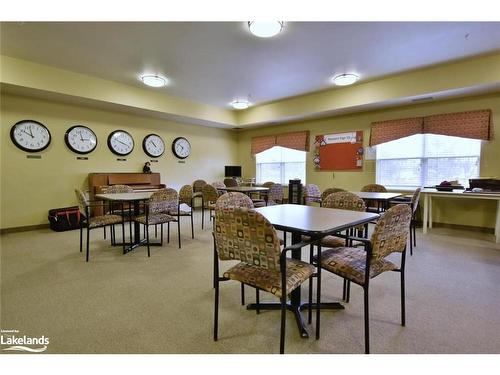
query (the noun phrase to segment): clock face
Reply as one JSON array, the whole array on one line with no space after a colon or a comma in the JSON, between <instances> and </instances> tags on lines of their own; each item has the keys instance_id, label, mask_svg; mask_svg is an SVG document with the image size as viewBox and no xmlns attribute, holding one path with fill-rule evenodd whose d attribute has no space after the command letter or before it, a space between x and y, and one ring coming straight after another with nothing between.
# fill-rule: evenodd
<instances>
[{"instance_id":1,"label":"clock face","mask_svg":"<svg viewBox=\"0 0 500 375\"><path fill-rule=\"evenodd\" d=\"M65 142L69 149L79 154L86 154L92 152L96 148L97 144L97 138L94 132L89 128L81 125L77 125L68 129L65 135Z\"/></svg>"},{"instance_id":2,"label":"clock face","mask_svg":"<svg viewBox=\"0 0 500 375\"><path fill-rule=\"evenodd\" d=\"M111 151L117 155L122 156L127 155L131 153L134 147L134 141L132 137L128 132L121 130L116 130L109 134L107 143Z\"/></svg>"},{"instance_id":3,"label":"clock face","mask_svg":"<svg viewBox=\"0 0 500 375\"><path fill-rule=\"evenodd\" d=\"M21 150L29 152L38 152L43 150L48 147L51 141L51 135L48 129L42 123L32 120L22 120L13 125L10 132L10 136L13 143Z\"/></svg>"},{"instance_id":4,"label":"clock face","mask_svg":"<svg viewBox=\"0 0 500 375\"><path fill-rule=\"evenodd\" d=\"M151 157L155 157L153 158L159 157L164 153L165 149L165 145L163 139L159 136L155 134L148 134L144 139L142 144L144 152Z\"/></svg>"},{"instance_id":5,"label":"clock face","mask_svg":"<svg viewBox=\"0 0 500 375\"><path fill-rule=\"evenodd\" d=\"M173 141L172 146L172 150L175 156L181 159L183 159L187 158L190 154L191 150L191 146L189 142L186 138L182 137L178 137Z\"/></svg>"}]
</instances>

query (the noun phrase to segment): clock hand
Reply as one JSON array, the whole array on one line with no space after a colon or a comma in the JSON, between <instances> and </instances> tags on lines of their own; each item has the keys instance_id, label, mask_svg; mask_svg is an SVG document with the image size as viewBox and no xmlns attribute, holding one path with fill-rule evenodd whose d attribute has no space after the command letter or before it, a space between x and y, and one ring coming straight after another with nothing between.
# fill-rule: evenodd
<instances>
[{"instance_id":1,"label":"clock hand","mask_svg":"<svg viewBox=\"0 0 500 375\"><path fill-rule=\"evenodd\" d=\"M150 142L152 143L155 148L157 148L156 144L151 140Z\"/></svg>"},{"instance_id":2,"label":"clock hand","mask_svg":"<svg viewBox=\"0 0 500 375\"><path fill-rule=\"evenodd\" d=\"M34 137L32 130L32 127L30 124L30 134L33 139Z\"/></svg>"},{"instance_id":3,"label":"clock hand","mask_svg":"<svg viewBox=\"0 0 500 375\"><path fill-rule=\"evenodd\" d=\"M81 140L82 141L84 141L81 131L79 132Z\"/></svg>"},{"instance_id":4,"label":"clock hand","mask_svg":"<svg viewBox=\"0 0 500 375\"><path fill-rule=\"evenodd\" d=\"M121 143L126 146L130 146L129 145L119 140L116 140L120 143Z\"/></svg>"},{"instance_id":5,"label":"clock hand","mask_svg":"<svg viewBox=\"0 0 500 375\"><path fill-rule=\"evenodd\" d=\"M21 131L30 136L33 138L35 137L31 134L27 132L23 129Z\"/></svg>"}]
</instances>

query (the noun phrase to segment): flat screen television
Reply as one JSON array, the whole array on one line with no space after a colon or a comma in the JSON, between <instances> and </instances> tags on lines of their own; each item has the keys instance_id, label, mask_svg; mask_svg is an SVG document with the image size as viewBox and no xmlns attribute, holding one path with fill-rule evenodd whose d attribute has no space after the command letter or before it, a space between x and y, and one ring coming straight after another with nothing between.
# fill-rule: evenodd
<instances>
[{"instance_id":1,"label":"flat screen television","mask_svg":"<svg viewBox=\"0 0 500 375\"><path fill-rule=\"evenodd\" d=\"M225 166L225 177L241 177L241 166Z\"/></svg>"}]
</instances>

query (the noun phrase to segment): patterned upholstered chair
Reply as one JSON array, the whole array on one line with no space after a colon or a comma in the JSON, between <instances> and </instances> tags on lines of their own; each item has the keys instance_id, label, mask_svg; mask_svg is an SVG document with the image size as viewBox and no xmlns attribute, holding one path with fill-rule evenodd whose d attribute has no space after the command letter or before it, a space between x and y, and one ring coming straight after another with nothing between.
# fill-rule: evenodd
<instances>
[{"instance_id":1,"label":"patterned upholstered chair","mask_svg":"<svg viewBox=\"0 0 500 375\"><path fill-rule=\"evenodd\" d=\"M268 193L269 192L262 192L258 193L251 194L251 198L253 202L255 207L263 207L267 205ZM270 189L275 183L270 181L269 181L262 183L262 187L265 187Z\"/></svg>"},{"instance_id":2,"label":"patterned upholstered chair","mask_svg":"<svg viewBox=\"0 0 500 375\"><path fill-rule=\"evenodd\" d=\"M365 244L365 248L353 247L341 247L322 251L321 261L315 260L316 264L320 264L323 269L333 273L361 286L364 291L364 315L365 337L365 353L369 354L369 285L371 279L387 271L395 271L400 273L401 279L401 325L405 326L405 286L404 279L406 246L412 213L411 208L404 204L399 204L387 210L377 222L370 240L362 238L357 239ZM401 262L399 266L387 259L390 253L401 253Z\"/></svg>"},{"instance_id":3,"label":"patterned upholstered chair","mask_svg":"<svg viewBox=\"0 0 500 375\"><path fill-rule=\"evenodd\" d=\"M320 190L318 186L314 184L306 184L304 188L303 198L303 202L306 206L309 203L314 203L312 202L319 203L321 206L321 194Z\"/></svg>"},{"instance_id":4,"label":"patterned upholstered chair","mask_svg":"<svg viewBox=\"0 0 500 375\"><path fill-rule=\"evenodd\" d=\"M218 321L219 285L220 281L235 280L261 290L271 293L280 299L281 303L280 353L284 353L285 328L287 305L287 295L315 274L315 268L308 263L285 257L288 251L300 248L300 244L281 250L279 239L275 230L266 218L254 210L246 208L226 205L225 195L217 201L215 212L214 242L215 246L214 261L214 273L216 281L215 290L214 341L218 340ZM219 261L229 261L239 260L240 262L225 271L222 277L219 276ZM316 322L316 338L319 338L319 319L320 309L317 309ZM319 298L321 273L319 271L317 297ZM321 303L318 298L317 303Z\"/></svg>"},{"instance_id":5,"label":"patterned upholstered chair","mask_svg":"<svg viewBox=\"0 0 500 375\"><path fill-rule=\"evenodd\" d=\"M387 192L387 190L383 185L377 184L370 184L366 185L361 188L361 192ZM367 211L374 212L378 212L382 211L382 207L380 206L380 202L373 201L367 200L366 203L367 207Z\"/></svg>"},{"instance_id":6,"label":"patterned upholstered chair","mask_svg":"<svg viewBox=\"0 0 500 375\"><path fill-rule=\"evenodd\" d=\"M91 207L102 207L102 202L98 201L90 202L81 190L75 189L76 196L79 204L80 215L82 216L80 223L80 252L82 252L83 244L83 228L87 227L86 238L86 262L89 262L89 244L90 230L103 227L110 226L114 227L117 223L122 225L122 239L123 251L125 251L124 228L124 220L122 215L108 214L97 216L91 216ZM112 238L112 242L114 245L114 235ZM114 229L110 232L114 233Z\"/></svg>"},{"instance_id":7,"label":"patterned upholstered chair","mask_svg":"<svg viewBox=\"0 0 500 375\"><path fill-rule=\"evenodd\" d=\"M211 221L213 217L213 212L215 209L215 203L219 196L217 189L213 185L207 184L202 189L203 204L202 207L202 230L204 227L204 213L207 208L210 215L209 217Z\"/></svg>"},{"instance_id":8,"label":"patterned upholstered chair","mask_svg":"<svg viewBox=\"0 0 500 375\"><path fill-rule=\"evenodd\" d=\"M163 224L167 223L168 227L168 241L169 243L170 226L170 222L178 222L179 249L181 247L180 238L180 227L179 222L175 217L171 215L172 210L175 210L178 206L178 194L174 189L166 188L154 192L146 203L144 203L144 214L134 217L134 221L144 225L144 231L147 243L148 258L150 255L150 245L156 245L163 246ZM160 225L161 227L160 243L151 244L149 238L149 225Z\"/></svg>"},{"instance_id":9,"label":"patterned upholstered chair","mask_svg":"<svg viewBox=\"0 0 500 375\"><path fill-rule=\"evenodd\" d=\"M346 191L345 189L337 188L327 188L326 191L325 189L321 195L321 201L323 202L326 198L328 196L333 193L341 192Z\"/></svg>"},{"instance_id":10,"label":"patterned upholstered chair","mask_svg":"<svg viewBox=\"0 0 500 375\"><path fill-rule=\"evenodd\" d=\"M409 204L412 209L412 218L410 226L410 255L414 254L413 253L413 247L416 247L416 213L418 208L420 195L421 191L421 188L417 188L411 197L397 197L389 203L392 205L403 203Z\"/></svg>"},{"instance_id":11,"label":"patterned upholstered chair","mask_svg":"<svg viewBox=\"0 0 500 375\"><path fill-rule=\"evenodd\" d=\"M194 201L197 197L198 198L202 200L201 204L203 208L203 197L202 192L203 188L207 183L206 181L199 179L200 180L195 180L192 185L193 187L193 209L195 206Z\"/></svg>"},{"instance_id":12,"label":"patterned upholstered chair","mask_svg":"<svg viewBox=\"0 0 500 375\"><path fill-rule=\"evenodd\" d=\"M193 211L193 189L191 185L183 185L179 191L179 197L178 204L177 208L170 212L172 216L176 216L180 224L180 217L190 217L191 225L192 238L194 239L194 234ZM183 210L181 205L186 205L190 210Z\"/></svg>"},{"instance_id":13,"label":"patterned upholstered chair","mask_svg":"<svg viewBox=\"0 0 500 375\"><path fill-rule=\"evenodd\" d=\"M225 178L223 182L226 187L235 187L239 185L237 180L234 178Z\"/></svg>"},{"instance_id":14,"label":"patterned upholstered chair","mask_svg":"<svg viewBox=\"0 0 500 375\"><path fill-rule=\"evenodd\" d=\"M124 217L125 222L129 221L129 229L130 239L132 239L132 227L131 222L132 212L132 208L130 204L125 202L126 203L115 203L111 205L108 213L119 215ZM130 193L134 192L133 188L127 185L117 184L119 185L110 185L105 187L102 191L104 193L109 194ZM114 242L114 232L112 232L111 235L113 244ZM104 233L106 229L104 226Z\"/></svg>"},{"instance_id":15,"label":"patterned upholstered chair","mask_svg":"<svg viewBox=\"0 0 500 375\"><path fill-rule=\"evenodd\" d=\"M270 205L283 204L284 197L284 193L283 186L280 184L273 184L269 189L267 193L267 200L266 205Z\"/></svg>"}]
</instances>

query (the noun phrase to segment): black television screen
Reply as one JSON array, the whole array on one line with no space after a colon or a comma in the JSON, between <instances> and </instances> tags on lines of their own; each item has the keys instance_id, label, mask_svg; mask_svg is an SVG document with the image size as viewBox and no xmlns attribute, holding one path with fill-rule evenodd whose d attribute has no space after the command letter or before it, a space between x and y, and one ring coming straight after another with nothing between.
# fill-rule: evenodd
<instances>
[{"instance_id":1,"label":"black television screen","mask_svg":"<svg viewBox=\"0 0 500 375\"><path fill-rule=\"evenodd\" d=\"M225 177L241 177L241 166L225 166Z\"/></svg>"}]
</instances>

